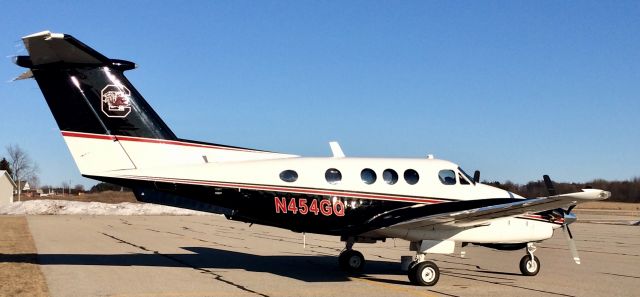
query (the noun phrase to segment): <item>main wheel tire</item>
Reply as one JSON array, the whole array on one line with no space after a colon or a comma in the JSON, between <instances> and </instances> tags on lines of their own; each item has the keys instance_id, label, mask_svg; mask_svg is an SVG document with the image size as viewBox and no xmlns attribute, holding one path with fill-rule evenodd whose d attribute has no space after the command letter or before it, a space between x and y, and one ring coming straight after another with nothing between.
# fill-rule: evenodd
<instances>
[{"instance_id":1,"label":"main wheel tire","mask_svg":"<svg viewBox=\"0 0 640 297\"><path fill-rule=\"evenodd\" d=\"M438 266L434 263L430 261L425 261L412 266L409 270L409 279L412 284L422 286L431 286L435 285L438 281L440 272Z\"/></svg>"},{"instance_id":2,"label":"main wheel tire","mask_svg":"<svg viewBox=\"0 0 640 297\"><path fill-rule=\"evenodd\" d=\"M531 255L525 255L520 261L519 267L522 274L526 276L533 276L537 275L540 270L541 265L539 260L537 257L533 256L533 260Z\"/></svg>"},{"instance_id":3,"label":"main wheel tire","mask_svg":"<svg viewBox=\"0 0 640 297\"><path fill-rule=\"evenodd\" d=\"M348 272L352 272L353 273L362 271L364 266L365 262L364 256L359 252L354 250L346 250L339 254L338 260L340 267L344 270Z\"/></svg>"},{"instance_id":4,"label":"main wheel tire","mask_svg":"<svg viewBox=\"0 0 640 297\"><path fill-rule=\"evenodd\" d=\"M417 263L418 262L414 261L410 263L408 271L408 277L410 281L410 283L416 285L417 283L415 271L416 265L417 267Z\"/></svg>"}]
</instances>

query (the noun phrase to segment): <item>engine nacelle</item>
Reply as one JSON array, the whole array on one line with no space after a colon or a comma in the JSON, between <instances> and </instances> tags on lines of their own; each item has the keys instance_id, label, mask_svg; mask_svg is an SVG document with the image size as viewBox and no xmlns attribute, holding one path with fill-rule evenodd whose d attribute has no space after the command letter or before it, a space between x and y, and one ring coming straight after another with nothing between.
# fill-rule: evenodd
<instances>
[{"instance_id":1,"label":"engine nacelle","mask_svg":"<svg viewBox=\"0 0 640 297\"><path fill-rule=\"evenodd\" d=\"M486 225L464 228L453 228L445 226L440 226L435 228L423 229L386 228L378 231L386 236L402 238L409 241L432 240L452 240L460 242L466 242L478 244L517 244L529 242L541 241L552 237L553 233L553 224L545 222L518 218L504 218L491 221Z\"/></svg>"}]
</instances>

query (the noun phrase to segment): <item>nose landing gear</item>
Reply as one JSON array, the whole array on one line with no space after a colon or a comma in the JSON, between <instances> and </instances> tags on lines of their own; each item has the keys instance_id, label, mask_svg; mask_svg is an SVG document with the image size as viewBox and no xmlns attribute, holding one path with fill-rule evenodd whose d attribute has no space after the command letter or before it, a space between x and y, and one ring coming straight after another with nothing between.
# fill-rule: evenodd
<instances>
[{"instance_id":1,"label":"nose landing gear","mask_svg":"<svg viewBox=\"0 0 640 297\"><path fill-rule=\"evenodd\" d=\"M533 243L528 243L526 249L526 255L521 258L519 265L521 273L526 276L533 276L537 275L540 270L541 265L539 259L532 254L535 252L536 248Z\"/></svg>"}]
</instances>

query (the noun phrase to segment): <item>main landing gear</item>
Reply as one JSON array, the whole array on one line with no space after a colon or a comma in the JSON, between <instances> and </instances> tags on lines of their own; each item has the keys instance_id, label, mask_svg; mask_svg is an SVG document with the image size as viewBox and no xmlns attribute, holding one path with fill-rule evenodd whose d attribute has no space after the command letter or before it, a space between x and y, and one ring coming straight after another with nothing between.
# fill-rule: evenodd
<instances>
[{"instance_id":1,"label":"main landing gear","mask_svg":"<svg viewBox=\"0 0 640 297\"><path fill-rule=\"evenodd\" d=\"M415 242L413 248L417 253L413 260L408 266L408 277L412 284L423 286L433 286L438 282L440 274L438 266L433 262L426 260L426 249L420 249L421 242ZM360 273L365 265L365 257L359 252L352 249L355 242L375 243L375 239L361 238L355 239L350 237L342 239L347 242L345 248L340 254L338 258L339 265L342 270L352 273ZM411 261L411 256L407 260Z\"/></svg>"},{"instance_id":2,"label":"main landing gear","mask_svg":"<svg viewBox=\"0 0 640 297\"><path fill-rule=\"evenodd\" d=\"M535 252L536 248L533 243L528 243L526 249L526 255L521 258L519 266L522 274L526 276L533 276L537 275L540 270L541 265L539 259L532 254Z\"/></svg>"},{"instance_id":3,"label":"main landing gear","mask_svg":"<svg viewBox=\"0 0 640 297\"><path fill-rule=\"evenodd\" d=\"M344 250L339 254L338 260L340 268L345 271L353 273L357 273L361 272L365 264L365 259L362 253L352 249L355 242L354 238L349 238L346 242L346 246Z\"/></svg>"}]
</instances>

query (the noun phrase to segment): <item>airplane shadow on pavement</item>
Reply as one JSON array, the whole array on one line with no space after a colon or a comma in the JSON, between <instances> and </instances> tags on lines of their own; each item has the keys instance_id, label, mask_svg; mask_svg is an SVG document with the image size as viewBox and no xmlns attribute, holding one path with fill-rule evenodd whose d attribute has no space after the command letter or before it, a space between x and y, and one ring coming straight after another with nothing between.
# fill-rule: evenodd
<instances>
[{"instance_id":1,"label":"airplane shadow on pavement","mask_svg":"<svg viewBox=\"0 0 640 297\"><path fill-rule=\"evenodd\" d=\"M103 266L139 266L162 267L182 267L194 269L209 273L216 273L226 269L241 269L252 272L263 272L308 282L324 282L349 281L348 274L339 269L336 256L286 255L256 255L207 247L183 247L183 249L193 253L175 253L167 254L156 252L129 254L0 254L0 262L29 263L43 265L80 265ZM369 276L378 274L391 275L404 275L397 262L367 260L363 273Z\"/></svg>"}]
</instances>

